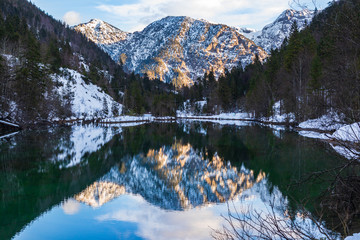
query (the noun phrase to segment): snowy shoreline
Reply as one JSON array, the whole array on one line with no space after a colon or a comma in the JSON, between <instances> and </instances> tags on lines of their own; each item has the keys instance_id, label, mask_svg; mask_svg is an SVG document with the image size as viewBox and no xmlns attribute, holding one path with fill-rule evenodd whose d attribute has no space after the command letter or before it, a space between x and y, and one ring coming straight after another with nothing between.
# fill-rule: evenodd
<instances>
[{"instance_id":1,"label":"snowy shoreline","mask_svg":"<svg viewBox=\"0 0 360 240\"><path fill-rule=\"evenodd\" d=\"M129 124L136 123L141 124L153 122L162 122L191 121L198 121L211 122L229 125L243 125L251 122L268 126L272 128L279 129L279 127L282 129L288 128L296 132L303 137L312 138L329 143L334 150L348 159L352 159L356 157L358 152L357 150L344 147L344 145L349 146L354 146L358 143L360 143L360 123L347 124L343 122L339 116L335 114L328 114L316 119L310 119L304 122L299 123L295 122L293 116L290 114L285 114L281 115L275 111L274 116L267 118L256 118L253 114L241 112L235 113L223 113L215 115L195 115L178 111L176 116L166 116L162 117L154 116L150 114L146 114L138 116L132 116L126 115L95 118L92 119L88 117L84 118L69 118L61 120L57 119L46 123L49 124L69 125L76 124L89 124L93 123L100 124Z\"/></svg>"}]
</instances>

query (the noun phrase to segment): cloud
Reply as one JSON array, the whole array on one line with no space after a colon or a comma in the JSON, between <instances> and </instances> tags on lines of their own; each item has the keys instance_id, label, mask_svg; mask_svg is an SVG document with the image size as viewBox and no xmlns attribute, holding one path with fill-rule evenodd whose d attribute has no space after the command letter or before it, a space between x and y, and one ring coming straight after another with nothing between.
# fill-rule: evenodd
<instances>
[{"instance_id":1,"label":"cloud","mask_svg":"<svg viewBox=\"0 0 360 240\"><path fill-rule=\"evenodd\" d=\"M115 24L120 25L127 30L134 29L138 30L152 22L167 16L187 16L199 19L204 19L218 23L222 23L233 26L241 26L261 28L266 24L270 22L285 9L289 8L288 1L280 0L258 0L255 5L253 0L150 0L139 0L138 2L129 4L117 5L102 4L97 6L97 9L111 14Z\"/></svg>"},{"instance_id":2,"label":"cloud","mask_svg":"<svg viewBox=\"0 0 360 240\"><path fill-rule=\"evenodd\" d=\"M67 199L62 205L63 210L65 214L69 215L73 215L79 212L81 205L80 203L73 199Z\"/></svg>"},{"instance_id":3,"label":"cloud","mask_svg":"<svg viewBox=\"0 0 360 240\"><path fill-rule=\"evenodd\" d=\"M210 238L211 227L215 229L220 228L222 223L222 218L215 213L211 207L201 208L196 208L185 211L168 211L152 205L146 202L142 197L134 195L130 195L125 207L122 202L122 209L115 210L114 209L109 213L96 217L97 220L101 222L106 221L115 221L136 223L137 227L137 235L150 240L181 239L197 239L201 240ZM223 207L226 208L225 204Z\"/></svg>"},{"instance_id":4,"label":"cloud","mask_svg":"<svg viewBox=\"0 0 360 240\"><path fill-rule=\"evenodd\" d=\"M81 22L81 18L79 13L78 12L70 11L68 13L67 11L63 17L64 22L71 26L78 24Z\"/></svg>"}]
</instances>

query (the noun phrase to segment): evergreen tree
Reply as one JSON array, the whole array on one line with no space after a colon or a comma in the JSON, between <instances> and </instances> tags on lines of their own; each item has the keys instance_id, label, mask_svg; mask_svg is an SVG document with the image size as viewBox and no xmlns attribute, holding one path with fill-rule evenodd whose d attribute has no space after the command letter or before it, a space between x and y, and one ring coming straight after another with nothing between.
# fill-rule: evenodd
<instances>
[{"instance_id":1,"label":"evergreen tree","mask_svg":"<svg viewBox=\"0 0 360 240\"><path fill-rule=\"evenodd\" d=\"M105 117L109 115L109 110L107 101L105 97L103 97L103 113L104 117Z\"/></svg>"}]
</instances>

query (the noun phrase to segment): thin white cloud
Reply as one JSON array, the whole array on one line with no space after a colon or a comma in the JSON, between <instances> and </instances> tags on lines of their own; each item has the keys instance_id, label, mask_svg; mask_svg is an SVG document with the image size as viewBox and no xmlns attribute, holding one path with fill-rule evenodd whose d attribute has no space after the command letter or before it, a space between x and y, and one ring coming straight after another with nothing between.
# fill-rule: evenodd
<instances>
[{"instance_id":1,"label":"thin white cloud","mask_svg":"<svg viewBox=\"0 0 360 240\"><path fill-rule=\"evenodd\" d=\"M126 202L127 206L117 210L112 210L111 212L95 217L99 221L114 221L131 222L136 223L138 229L137 235L150 240L183 239L197 239L199 240L212 238L210 237L211 228L217 229L221 227L222 218L218 216L210 206L205 208L196 208L185 211L167 211L155 206L151 205L144 200L141 196L134 195L129 197L131 201Z\"/></svg>"},{"instance_id":2,"label":"thin white cloud","mask_svg":"<svg viewBox=\"0 0 360 240\"><path fill-rule=\"evenodd\" d=\"M73 215L80 211L81 204L79 202L74 199L67 199L62 205L63 210L65 214L69 215Z\"/></svg>"},{"instance_id":3,"label":"thin white cloud","mask_svg":"<svg viewBox=\"0 0 360 240\"><path fill-rule=\"evenodd\" d=\"M187 16L199 19L205 19L213 22L222 23L233 26L246 26L260 28L271 21L275 17L288 7L289 9L289 4L288 0L257 0L256 2L252 0L154 0L140 0L139 2L130 4L116 5L101 4L96 7L97 9L111 14L116 24L120 25L128 31L132 29L138 30L152 22L167 16Z\"/></svg>"},{"instance_id":4,"label":"thin white cloud","mask_svg":"<svg viewBox=\"0 0 360 240\"><path fill-rule=\"evenodd\" d=\"M67 11L63 17L64 22L71 26L78 24L81 22L81 18L79 13L78 12L70 11L68 13Z\"/></svg>"}]
</instances>

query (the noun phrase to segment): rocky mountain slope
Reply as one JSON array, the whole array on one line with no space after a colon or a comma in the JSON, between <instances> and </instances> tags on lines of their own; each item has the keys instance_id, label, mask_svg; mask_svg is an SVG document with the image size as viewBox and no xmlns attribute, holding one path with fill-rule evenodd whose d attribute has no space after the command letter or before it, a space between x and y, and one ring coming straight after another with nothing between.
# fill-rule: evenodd
<instances>
[{"instance_id":1,"label":"rocky mountain slope","mask_svg":"<svg viewBox=\"0 0 360 240\"><path fill-rule=\"evenodd\" d=\"M299 31L305 27L305 26L311 22L314 16L314 12L306 9L298 11L291 9L286 9L274 22L267 25L260 31L254 31L250 29L243 28L239 29L239 32L255 42L256 44L260 46L268 53L273 49L279 48L283 42L285 38L289 36L291 32L291 27L294 21L296 21L298 26Z\"/></svg>"},{"instance_id":2,"label":"rocky mountain slope","mask_svg":"<svg viewBox=\"0 0 360 240\"><path fill-rule=\"evenodd\" d=\"M76 26L75 30L83 33L91 40L95 42L116 61L122 63L127 71L134 71L140 74L147 74L151 79L158 78L163 81L168 82L173 82L176 86L191 85L195 80L211 70L218 76L223 72L225 68L230 69L241 64L244 66L252 62L257 54L261 60L265 59L267 56L266 52L251 41L242 35L234 28L225 25L217 24L213 24L203 20L197 20L187 17L166 17L147 26L143 31L127 34L121 31L119 33L118 42L110 43L114 39L111 34L116 32L109 24L95 24L93 20L89 23Z\"/></svg>"}]
</instances>

